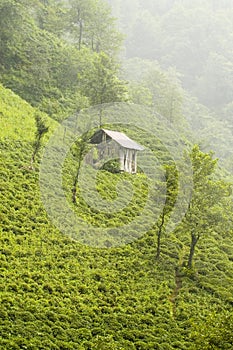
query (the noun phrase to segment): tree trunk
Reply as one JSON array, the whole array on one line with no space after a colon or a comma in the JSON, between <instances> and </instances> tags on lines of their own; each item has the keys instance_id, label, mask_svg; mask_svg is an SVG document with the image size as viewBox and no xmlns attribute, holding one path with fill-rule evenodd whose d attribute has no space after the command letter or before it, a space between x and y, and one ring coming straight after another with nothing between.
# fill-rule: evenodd
<instances>
[{"instance_id":1,"label":"tree trunk","mask_svg":"<svg viewBox=\"0 0 233 350\"><path fill-rule=\"evenodd\" d=\"M82 9L78 8L78 11L77 16L78 14L77 22L79 27L78 40L78 49L81 50L82 39L83 33L83 25L81 15L82 15L81 10Z\"/></svg>"},{"instance_id":2,"label":"tree trunk","mask_svg":"<svg viewBox=\"0 0 233 350\"><path fill-rule=\"evenodd\" d=\"M157 236L157 244L156 259L157 260L159 259L161 250L161 241L162 229L164 225L165 218L165 214L164 212L162 213L161 224L159 226Z\"/></svg>"},{"instance_id":3,"label":"tree trunk","mask_svg":"<svg viewBox=\"0 0 233 350\"><path fill-rule=\"evenodd\" d=\"M82 20L80 20L79 27L79 38L78 47L80 51L81 49L82 42L83 30L83 25Z\"/></svg>"},{"instance_id":4,"label":"tree trunk","mask_svg":"<svg viewBox=\"0 0 233 350\"><path fill-rule=\"evenodd\" d=\"M77 186L78 181L80 172L81 164L81 159L79 159L79 161L76 175L74 181L72 191L72 201L75 205L76 204L76 200Z\"/></svg>"},{"instance_id":5,"label":"tree trunk","mask_svg":"<svg viewBox=\"0 0 233 350\"><path fill-rule=\"evenodd\" d=\"M189 255L188 264L188 268L191 269L192 267L193 261L193 257L195 252L195 248L198 241L200 237L198 234L197 236L193 233L191 233L191 242Z\"/></svg>"},{"instance_id":6,"label":"tree trunk","mask_svg":"<svg viewBox=\"0 0 233 350\"><path fill-rule=\"evenodd\" d=\"M161 248L161 230L158 231L157 240L157 247L156 256L156 260L159 260Z\"/></svg>"},{"instance_id":7,"label":"tree trunk","mask_svg":"<svg viewBox=\"0 0 233 350\"><path fill-rule=\"evenodd\" d=\"M34 169L35 158L41 146L41 139L43 135L39 135L39 136L34 144L34 148L30 163L30 169L34 170L32 169Z\"/></svg>"},{"instance_id":8,"label":"tree trunk","mask_svg":"<svg viewBox=\"0 0 233 350\"><path fill-rule=\"evenodd\" d=\"M72 193L72 200L74 204L76 204L76 200L77 186L79 178L81 166L81 164L85 151L86 141L82 140L82 144L80 146L78 157L78 165L77 170L73 184Z\"/></svg>"}]
</instances>

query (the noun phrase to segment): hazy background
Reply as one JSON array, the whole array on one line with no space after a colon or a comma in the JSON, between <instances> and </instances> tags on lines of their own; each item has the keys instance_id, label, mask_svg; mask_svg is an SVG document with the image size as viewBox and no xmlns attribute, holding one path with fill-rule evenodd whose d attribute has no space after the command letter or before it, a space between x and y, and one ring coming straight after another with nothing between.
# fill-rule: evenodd
<instances>
[{"instance_id":1,"label":"hazy background","mask_svg":"<svg viewBox=\"0 0 233 350\"><path fill-rule=\"evenodd\" d=\"M162 104L170 103L170 112L159 109L162 114L171 113L181 116L181 109L191 124L193 130L196 130L200 141L206 149L214 149L219 157L232 159L231 149L232 145L233 111L233 0L193 0L108 0L114 14L118 19L119 28L125 35L124 50L123 54L125 71L125 77L151 90L152 85L161 80L161 76L166 76L168 80L163 82L164 90L171 90L165 94ZM178 107L180 100L180 110Z\"/></svg>"}]
</instances>

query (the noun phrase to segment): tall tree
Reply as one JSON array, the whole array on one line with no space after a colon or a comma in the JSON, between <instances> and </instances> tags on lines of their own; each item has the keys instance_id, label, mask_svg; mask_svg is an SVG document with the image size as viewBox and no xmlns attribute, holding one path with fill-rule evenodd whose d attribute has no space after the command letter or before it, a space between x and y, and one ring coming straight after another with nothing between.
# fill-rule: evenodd
<instances>
[{"instance_id":1,"label":"tall tree","mask_svg":"<svg viewBox=\"0 0 233 350\"><path fill-rule=\"evenodd\" d=\"M157 237L156 259L157 261L160 257L161 249L161 239L163 234L165 233L167 221L168 221L178 195L178 175L176 167L173 165L166 165L165 168L166 174L165 172L166 188L165 198L164 202L163 209L161 213L155 229L156 229Z\"/></svg>"},{"instance_id":2,"label":"tall tree","mask_svg":"<svg viewBox=\"0 0 233 350\"><path fill-rule=\"evenodd\" d=\"M123 38L115 28L115 20L112 16L110 7L106 3L101 0L69 0L67 3L68 10L67 15L68 20L67 25L67 30L72 42L76 44L79 50L83 47L87 47L96 52L100 52L103 51L109 54L115 54L120 49Z\"/></svg>"},{"instance_id":3,"label":"tall tree","mask_svg":"<svg viewBox=\"0 0 233 350\"><path fill-rule=\"evenodd\" d=\"M40 115L41 114L36 114L35 116L36 126L35 139L33 145L33 153L31 159L31 163L30 168L33 169L33 164L34 166L35 159L39 151L42 146L42 140L45 134L48 132L49 128L44 120Z\"/></svg>"},{"instance_id":4,"label":"tall tree","mask_svg":"<svg viewBox=\"0 0 233 350\"><path fill-rule=\"evenodd\" d=\"M36 22L41 29L50 32L59 37L63 37L66 30L67 22L67 12L64 0L30 0L35 3L31 7L32 16L34 17Z\"/></svg>"},{"instance_id":5,"label":"tall tree","mask_svg":"<svg viewBox=\"0 0 233 350\"><path fill-rule=\"evenodd\" d=\"M89 97L91 105L95 105L112 102L118 102L127 100L127 94L126 83L122 81L117 77L118 73L118 65L109 56L102 52L99 54L92 55L93 59L91 63L84 68L84 69L79 75L80 89L85 96Z\"/></svg>"},{"instance_id":6,"label":"tall tree","mask_svg":"<svg viewBox=\"0 0 233 350\"><path fill-rule=\"evenodd\" d=\"M112 54L115 49L119 47L118 34L114 27L114 22L107 6L102 6L102 0L75 1L71 0L49 0L45 1L39 0L19 0L0 0L0 25L2 29L0 35L0 66L1 82L33 105L55 117L59 120L76 111L88 106L88 104L108 102L110 98L106 98L108 88L112 94L111 85L120 88L120 81L116 78L117 71L116 66L110 58L103 59L104 54L95 51L105 50ZM74 41L70 40L69 33L71 27L77 30L77 22L73 16L78 12L72 11L72 6L76 6L79 12L80 8L80 21L84 24L84 31L80 38L80 50L75 47ZM100 69L102 59L107 66L104 74L108 71L108 83L99 84L95 79L95 75L102 76ZM92 82L98 97L94 98L93 91L89 93L89 86ZM119 101L115 87L112 100ZM106 96L100 101L99 95ZM83 15L86 20L82 22ZM113 35L108 37L108 32ZM110 85L110 74L112 81Z\"/></svg>"},{"instance_id":7,"label":"tall tree","mask_svg":"<svg viewBox=\"0 0 233 350\"><path fill-rule=\"evenodd\" d=\"M153 97L153 106L157 112L166 118L171 122L180 122L182 115L183 91L180 84L176 71L172 69L168 72L164 72L163 70L158 67L155 67L146 73L143 80L144 86L150 89Z\"/></svg>"},{"instance_id":8,"label":"tall tree","mask_svg":"<svg viewBox=\"0 0 233 350\"><path fill-rule=\"evenodd\" d=\"M230 195L230 185L226 182L222 180L215 180L213 177L217 162L212 153L202 153L197 145L195 145L191 153L191 157L193 174L193 191L191 201L190 201L188 210L181 225L182 229L190 234L190 246L187 267L191 268L193 264L193 260L196 246L203 235L212 233L217 227L220 222L222 226L227 223L226 214L226 208L227 200Z\"/></svg>"},{"instance_id":9,"label":"tall tree","mask_svg":"<svg viewBox=\"0 0 233 350\"><path fill-rule=\"evenodd\" d=\"M88 150L89 146L89 143L90 135L87 134L89 133L84 133L78 140L77 139L75 143L73 153L74 151L74 157L76 158L77 162L77 166L75 175L73 180L72 193L72 202L76 204L76 200L77 188L80 172L82 162L85 155Z\"/></svg>"}]
</instances>

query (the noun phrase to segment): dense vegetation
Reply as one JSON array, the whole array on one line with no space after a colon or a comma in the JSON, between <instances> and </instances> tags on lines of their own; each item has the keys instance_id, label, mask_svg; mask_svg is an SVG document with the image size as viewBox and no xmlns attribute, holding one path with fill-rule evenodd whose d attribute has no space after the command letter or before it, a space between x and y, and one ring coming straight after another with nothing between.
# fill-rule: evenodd
<instances>
[{"instance_id":1,"label":"dense vegetation","mask_svg":"<svg viewBox=\"0 0 233 350\"><path fill-rule=\"evenodd\" d=\"M48 220L40 198L38 182L38 170L30 171L30 162L36 130L36 124L34 120L35 111L11 92L1 88L1 125L6 126L1 129L1 250L2 304L1 315L2 349L118 349L174 349L191 349L196 338L199 344L198 325L212 315L211 327L202 336L208 344L209 337L217 339L218 344L232 342L222 333L223 339L218 337L215 321L222 314L222 328L231 320L224 320L225 312L230 312L232 303L232 240L227 228L217 226L201 238L196 250L195 267L188 272L187 267L190 239L187 229L179 229L174 233L162 238L160 260L156 260L156 229L151 231L136 242L121 248L103 249L92 249L76 243L56 230ZM116 175L103 171L99 185L109 189L105 196L114 196L114 184ZM55 125L47 118L47 123L52 130ZM139 173L134 182L141 181Z\"/></svg>"},{"instance_id":2,"label":"dense vegetation","mask_svg":"<svg viewBox=\"0 0 233 350\"><path fill-rule=\"evenodd\" d=\"M1 81L5 86L10 88L33 105L48 113L57 119L63 119L73 112L93 104L114 101L120 101L125 99L125 90L123 84L116 75L118 69L114 53L120 45L120 36L112 28L112 36L107 28L111 27L113 20L102 1L94 1L77 3L70 1L62 4L55 0L47 3L42 1L18 1L0 0L0 21L2 30L0 36L1 45L0 50L0 67ZM82 32L82 36L77 43L76 36L80 35L81 21L85 21L85 28ZM104 19L99 24L98 31L92 17ZM90 19L93 27L86 26L86 17Z\"/></svg>"},{"instance_id":3,"label":"dense vegetation","mask_svg":"<svg viewBox=\"0 0 233 350\"><path fill-rule=\"evenodd\" d=\"M117 55L122 37L117 31L109 7L101 0L28 1L0 0L0 82L0 202L1 278L0 349L7 350L31 349L125 350L214 349L229 349L233 347L232 331L233 279L232 214L231 173L232 167L225 122L221 120L220 103L218 117L185 91L175 68L168 68L160 59L157 52L158 63L134 58L125 63L121 75ZM139 165L139 172L133 175L117 171L116 162L108 163L98 171L94 193L92 186L91 172L84 173L81 187L79 167L90 147L88 141L98 124L105 123L104 112L101 106L91 129L73 143L62 167L62 185L69 207L88 224L101 230L110 227L109 236L96 237L96 246L81 238L90 233L77 226L77 237L71 237L69 230L65 234L55 227L45 209L40 188L42 150L61 120L73 113L82 110L80 125L88 120L88 107L98 104L127 101L124 111L130 106L135 121L134 125L120 124L114 128L124 132L151 151L152 156L159 160L159 169L164 174L153 183L153 196L149 196L151 180ZM154 17L158 19L156 27L165 36L160 43L168 42L171 32L165 32L163 25L182 13L184 24L187 13L198 11L195 7L181 11L179 1L144 1L144 5L150 10L151 21L145 21L154 28ZM133 221L143 210L149 201L148 213L157 214L156 219L144 235L132 230L125 232L126 239L117 236L117 229ZM187 188L180 185L186 175L190 177L192 193L182 220L178 216L180 210L174 212L179 196L185 201ZM100 198L114 208L114 202L119 196L119 192L123 192L122 200L127 200L121 211L110 211L89 205ZM187 175L169 151L178 152L180 142L186 150L179 161L189 159L191 171ZM159 116L150 127L151 133L137 126L137 117L146 121L152 109ZM122 22L135 29L131 35L140 39L135 28L142 14L133 11L131 21ZM197 134L187 129L188 125L205 130L199 146L195 144ZM214 134L214 144L221 156L219 162L209 148ZM166 125L173 125L179 135L179 142L172 139L173 134ZM229 5L227 1L221 7L222 14L226 14ZM63 218L62 204L58 202L56 207ZM221 102L221 112L230 101ZM114 1L120 11L121 1ZM191 78L186 75L187 87ZM218 13L218 2L213 2ZM127 85L120 75L129 80ZM54 197L59 189L54 187ZM160 199L164 209L159 209ZM191 33L184 30L185 37ZM65 129L64 138L69 136ZM104 124L108 129L112 124ZM172 221L174 229L169 228ZM56 158L53 164L56 169Z\"/></svg>"}]
</instances>

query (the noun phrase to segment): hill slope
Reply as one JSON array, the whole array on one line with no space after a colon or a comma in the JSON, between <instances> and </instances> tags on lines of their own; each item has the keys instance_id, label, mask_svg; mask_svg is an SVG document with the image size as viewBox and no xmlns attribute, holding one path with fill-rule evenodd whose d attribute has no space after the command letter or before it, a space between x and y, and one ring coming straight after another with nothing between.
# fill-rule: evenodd
<instances>
[{"instance_id":1,"label":"hill slope","mask_svg":"<svg viewBox=\"0 0 233 350\"><path fill-rule=\"evenodd\" d=\"M0 131L1 153L0 173L1 259L1 333L0 348L9 350L26 349L34 350L41 349L130 349L134 350L151 349L192 349L195 340L196 324L203 323L208 315L216 312L220 314L232 310L233 294L233 251L231 235L224 232L203 237L197 250L196 256L195 273L188 274L185 268L181 268L183 260L188 254L188 236L181 232L163 238L161 258L159 262L155 260L156 248L156 234L151 232L133 243L120 248L104 249L96 249L83 246L60 233L48 219L40 198L38 169L32 171L28 169L33 148L34 134L36 130L33 116L36 111L10 91L0 87L0 115L1 127ZM52 130L55 124L47 118Z\"/></svg>"}]
</instances>

